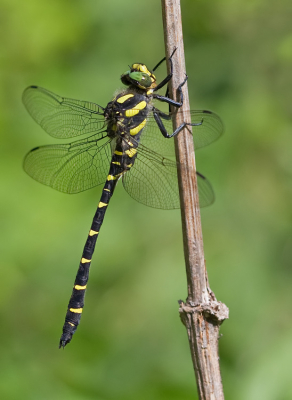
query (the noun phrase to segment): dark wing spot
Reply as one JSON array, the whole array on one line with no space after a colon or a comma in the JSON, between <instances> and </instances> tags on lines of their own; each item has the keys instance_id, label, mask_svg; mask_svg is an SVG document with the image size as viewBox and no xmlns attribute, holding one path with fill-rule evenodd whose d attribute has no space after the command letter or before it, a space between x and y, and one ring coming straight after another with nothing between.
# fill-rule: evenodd
<instances>
[{"instance_id":1,"label":"dark wing spot","mask_svg":"<svg viewBox=\"0 0 292 400\"><path fill-rule=\"evenodd\" d=\"M202 178L202 179L206 180L205 176L200 173L197 171L196 170L196 174Z\"/></svg>"}]
</instances>

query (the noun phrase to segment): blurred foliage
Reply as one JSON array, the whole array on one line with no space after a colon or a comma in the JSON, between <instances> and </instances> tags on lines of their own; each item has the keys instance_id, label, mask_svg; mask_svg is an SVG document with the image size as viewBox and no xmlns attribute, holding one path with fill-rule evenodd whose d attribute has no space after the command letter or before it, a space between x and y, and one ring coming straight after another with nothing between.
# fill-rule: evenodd
<instances>
[{"instance_id":1,"label":"blurred foliage","mask_svg":"<svg viewBox=\"0 0 292 400\"><path fill-rule=\"evenodd\" d=\"M67 304L83 246L100 194L99 188L74 196L58 193L31 180L22 170L22 159L26 152L37 145L55 142L30 119L21 102L21 94L26 85L37 84L64 96L87 100L106 105L116 89L121 87L119 76L132 62L144 62L151 67L164 55L160 2L69 0L36 1L0 0L0 60L1 198L1 354L0 397L5 400L23 399L186 400L195 398L195 382L185 329L179 321L177 300L186 296L186 283L179 211L153 210L136 203L119 186L111 203L95 253L82 323L71 344L62 352L57 348ZM205 108L215 110L225 122L226 131L221 140L196 154L198 167L213 183L217 199L212 207L202 210L205 253L211 287L218 298L230 307L230 318L221 328L220 355L226 400L287 400L292 398L291 370L292 324L291 311L292 259L292 100L292 65L291 0L255 0L247 2L242 0L182 0L186 60L192 108Z\"/></svg>"}]
</instances>

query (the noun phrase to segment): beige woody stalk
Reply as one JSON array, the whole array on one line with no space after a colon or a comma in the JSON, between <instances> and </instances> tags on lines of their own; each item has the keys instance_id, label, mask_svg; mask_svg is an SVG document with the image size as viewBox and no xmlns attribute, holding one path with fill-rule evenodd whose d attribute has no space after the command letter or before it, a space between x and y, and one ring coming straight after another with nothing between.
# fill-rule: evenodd
<instances>
[{"instance_id":1,"label":"beige woody stalk","mask_svg":"<svg viewBox=\"0 0 292 400\"><path fill-rule=\"evenodd\" d=\"M188 336L192 359L196 377L198 392L200 400L220 400L224 399L218 352L219 326L228 316L228 308L222 303L216 300L214 293L210 289L205 265L202 232L197 183L194 146L190 127L187 127L175 137L176 155L178 163L188 166L178 172L184 247L188 288L188 296L185 303L181 301L179 310L181 319L187 329ZM177 49L173 61L174 74L170 84L170 97L176 99L176 89L185 77L185 63L180 4L180 0L162 0L162 8L166 54L168 58L175 47ZM183 113L178 113L173 120L174 131L183 121L190 122L188 89L186 83L183 87L184 102L182 107Z\"/></svg>"}]
</instances>

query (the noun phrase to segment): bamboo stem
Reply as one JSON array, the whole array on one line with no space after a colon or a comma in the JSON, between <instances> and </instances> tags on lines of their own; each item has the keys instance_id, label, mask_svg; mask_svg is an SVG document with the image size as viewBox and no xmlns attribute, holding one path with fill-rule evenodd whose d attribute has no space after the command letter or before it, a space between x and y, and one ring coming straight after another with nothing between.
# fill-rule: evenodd
<instances>
[{"instance_id":1,"label":"bamboo stem","mask_svg":"<svg viewBox=\"0 0 292 400\"><path fill-rule=\"evenodd\" d=\"M190 347L196 378L199 396L200 400L222 400L224 397L219 365L218 348L219 326L228 316L228 308L222 303L216 300L215 296L209 287L207 272L205 266L201 221L196 173L195 157L192 133L189 126L176 136L175 142L177 161L187 167L178 170L184 247L188 289L188 296L185 303L181 301L179 310L181 319L187 329ZM176 99L176 89L185 77L185 63L180 4L180 0L162 0L162 7L166 54L168 58L175 47L177 49L173 59L174 74L169 87L171 97ZM174 131L182 122L190 122L188 89L186 83L183 87L184 102L181 109L184 113L178 113L173 120L173 127Z\"/></svg>"}]
</instances>

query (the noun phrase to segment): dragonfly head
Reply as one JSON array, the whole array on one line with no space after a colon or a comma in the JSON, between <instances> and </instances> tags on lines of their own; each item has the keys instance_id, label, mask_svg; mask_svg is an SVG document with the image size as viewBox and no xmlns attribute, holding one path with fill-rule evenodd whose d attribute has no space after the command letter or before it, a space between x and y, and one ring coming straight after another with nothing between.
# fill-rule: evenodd
<instances>
[{"instance_id":1,"label":"dragonfly head","mask_svg":"<svg viewBox=\"0 0 292 400\"><path fill-rule=\"evenodd\" d=\"M156 87L156 78L154 74L149 70L148 69L146 65L138 63L134 63L130 68L131 69L125 72L125 73L121 75L121 80L123 84L128 85L132 85L138 88L145 90L152 89Z\"/></svg>"}]
</instances>

